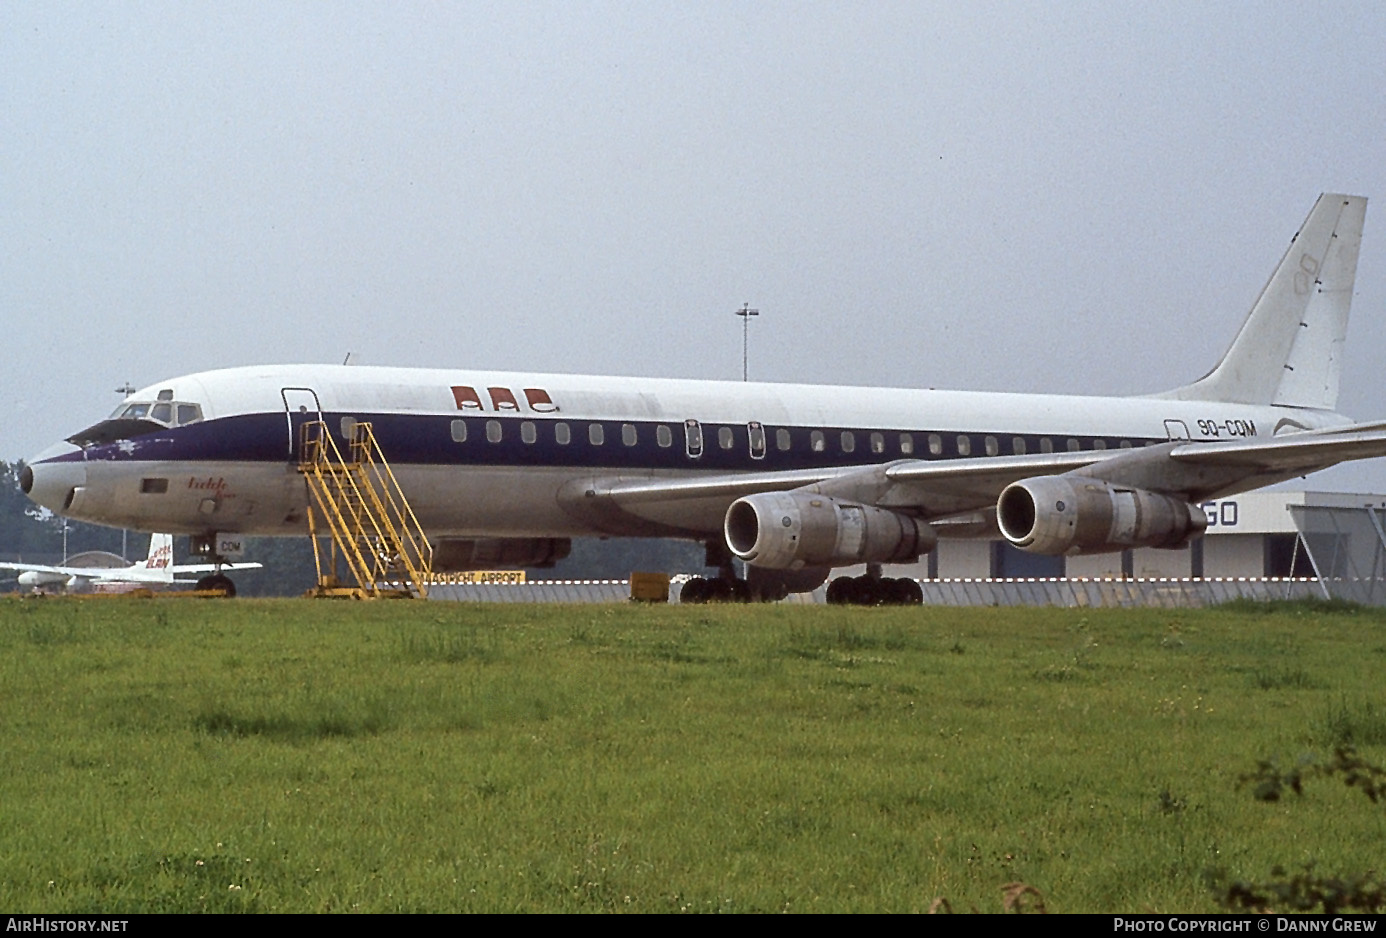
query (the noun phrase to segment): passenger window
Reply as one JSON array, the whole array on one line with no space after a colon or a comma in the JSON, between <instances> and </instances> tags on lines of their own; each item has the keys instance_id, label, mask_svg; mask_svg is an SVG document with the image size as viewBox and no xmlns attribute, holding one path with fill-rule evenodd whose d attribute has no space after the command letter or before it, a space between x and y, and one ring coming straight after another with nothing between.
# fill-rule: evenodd
<instances>
[{"instance_id":1,"label":"passenger window","mask_svg":"<svg viewBox=\"0 0 1386 938\"><path fill-rule=\"evenodd\" d=\"M719 428L718 435L719 446L724 450L728 450L732 448L734 444L734 435L732 429L724 426Z\"/></svg>"},{"instance_id":2,"label":"passenger window","mask_svg":"<svg viewBox=\"0 0 1386 938\"><path fill-rule=\"evenodd\" d=\"M1049 454L1053 453L1053 442L1047 437L1040 440L1040 452L1043 454Z\"/></svg>"},{"instance_id":3,"label":"passenger window","mask_svg":"<svg viewBox=\"0 0 1386 938\"><path fill-rule=\"evenodd\" d=\"M930 434L928 440L929 450L932 455L941 455L943 451L943 444L940 434Z\"/></svg>"},{"instance_id":4,"label":"passenger window","mask_svg":"<svg viewBox=\"0 0 1386 938\"><path fill-rule=\"evenodd\" d=\"M778 450L783 451L788 451L791 447L791 435L789 430L785 428L780 428L776 430L776 445Z\"/></svg>"},{"instance_id":5,"label":"passenger window","mask_svg":"<svg viewBox=\"0 0 1386 938\"><path fill-rule=\"evenodd\" d=\"M814 430L811 434L811 448L813 452L823 452L825 448L825 437L823 432L819 430Z\"/></svg>"},{"instance_id":6,"label":"passenger window","mask_svg":"<svg viewBox=\"0 0 1386 938\"><path fill-rule=\"evenodd\" d=\"M911 455L914 451L914 447L912 434L908 433L902 433L899 438L900 452L904 455Z\"/></svg>"},{"instance_id":7,"label":"passenger window","mask_svg":"<svg viewBox=\"0 0 1386 938\"><path fill-rule=\"evenodd\" d=\"M1121 440L1118 448L1125 449L1132 449L1132 444L1130 440Z\"/></svg>"},{"instance_id":8,"label":"passenger window","mask_svg":"<svg viewBox=\"0 0 1386 938\"><path fill-rule=\"evenodd\" d=\"M984 440L985 451L988 456L997 456L999 453L999 444L997 439L993 436L986 436Z\"/></svg>"},{"instance_id":9,"label":"passenger window","mask_svg":"<svg viewBox=\"0 0 1386 938\"><path fill-rule=\"evenodd\" d=\"M884 435L878 432L872 432L869 437L871 453L876 454L882 454L885 450Z\"/></svg>"},{"instance_id":10,"label":"passenger window","mask_svg":"<svg viewBox=\"0 0 1386 938\"><path fill-rule=\"evenodd\" d=\"M501 421L495 420L488 420L486 426L486 436L488 441L492 443L497 443L501 441L503 434Z\"/></svg>"},{"instance_id":11,"label":"passenger window","mask_svg":"<svg viewBox=\"0 0 1386 938\"><path fill-rule=\"evenodd\" d=\"M1025 438L1018 436L1012 438L1012 453L1015 455L1025 455L1027 450Z\"/></svg>"},{"instance_id":12,"label":"passenger window","mask_svg":"<svg viewBox=\"0 0 1386 938\"><path fill-rule=\"evenodd\" d=\"M964 434L957 437L957 449L959 456L968 456L971 452L971 445L970 438Z\"/></svg>"},{"instance_id":13,"label":"passenger window","mask_svg":"<svg viewBox=\"0 0 1386 938\"><path fill-rule=\"evenodd\" d=\"M569 425L565 422L560 421L554 424L554 434L555 442L560 445L568 445L571 440L571 433Z\"/></svg>"},{"instance_id":14,"label":"passenger window","mask_svg":"<svg viewBox=\"0 0 1386 938\"><path fill-rule=\"evenodd\" d=\"M599 423L591 423L589 426L588 436L590 445L597 446L603 445L604 441L604 431L603 426Z\"/></svg>"},{"instance_id":15,"label":"passenger window","mask_svg":"<svg viewBox=\"0 0 1386 938\"><path fill-rule=\"evenodd\" d=\"M1079 441L1073 438L1069 438L1067 441L1067 449L1071 452L1078 452L1081 448Z\"/></svg>"},{"instance_id":16,"label":"passenger window","mask_svg":"<svg viewBox=\"0 0 1386 938\"><path fill-rule=\"evenodd\" d=\"M353 442L357 425L357 421L352 417L348 416L343 416L340 421L340 430L342 438L349 442Z\"/></svg>"},{"instance_id":17,"label":"passenger window","mask_svg":"<svg viewBox=\"0 0 1386 938\"><path fill-rule=\"evenodd\" d=\"M622 425L621 435L623 444L628 447L637 445L637 432L636 427L632 424L627 423Z\"/></svg>"},{"instance_id":18,"label":"passenger window","mask_svg":"<svg viewBox=\"0 0 1386 938\"><path fill-rule=\"evenodd\" d=\"M537 439L537 430L534 423L530 421L525 421L521 423L521 438L524 443L529 444L535 443Z\"/></svg>"},{"instance_id":19,"label":"passenger window","mask_svg":"<svg viewBox=\"0 0 1386 938\"><path fill-rule=\"evenodd\" d=\"M840 442L841 450L846 453L850 453L854 451L855 447L855 441L854 434L850 431L842 431L840 438Z\"/></svg>"},{"instance_id":20,"label":"passenger window","mask_svg":"<svg viewBox=\"0 0 1386 938\"><path fill-rule=\"evenodd\" d=\"M1093 450L1103 450L1107 449L1107 442L1103 439L1097 439L1093 441Z\"/></svg>"},{"instance_id":21,"label":"passenger window","mask_svg":"<svg viewBox=\"0 0 1386 938\"><path fill-rule=\"evenodd\" d=\"M657 426L656 431L657 442L660 447L667 448L672 445L672 433L669 427L661 424Z\"/></svg>"},{"instance_id":22,"label":"passenger window","mask_svg":"<svg viewBox=\"0 0 1386 938\"><path fill-rule=\"evenodd\" d=\"M451 422L451 438L454 442L461 443L465 442L467 438L467 429L466 422L461 419L453 419Z\"/></svg>"}]
</instances>

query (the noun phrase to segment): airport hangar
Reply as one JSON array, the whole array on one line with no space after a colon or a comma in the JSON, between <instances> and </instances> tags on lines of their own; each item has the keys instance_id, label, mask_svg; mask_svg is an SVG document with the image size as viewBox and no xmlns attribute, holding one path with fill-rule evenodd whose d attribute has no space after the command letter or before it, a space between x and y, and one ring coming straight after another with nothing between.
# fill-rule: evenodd
<instances>
[{"instance_id":1,"label":"airport hangar","mask_svg":"<svg viewBox=\"0 0 1386 938\"><path fill-rule=\"evenodd\" d=\"M1333 531L1331 521L1343 523L1358 515L1369 524L1373 515L1386 524L1386 495L1291 491L1256 491L1202 504L1209 522L1205 536L1178 550L1143 548L1114 553L1055 557L1024 552L1001 540L942 540L937 550L913 567L892 567L892 573L924 579L957 578L1126 578L1307 577L1344 575L1341 558L1336 566L1327 554L1335 552L1340 556L1356 532L1348 528Z\"/></svg>"}]
</instances>

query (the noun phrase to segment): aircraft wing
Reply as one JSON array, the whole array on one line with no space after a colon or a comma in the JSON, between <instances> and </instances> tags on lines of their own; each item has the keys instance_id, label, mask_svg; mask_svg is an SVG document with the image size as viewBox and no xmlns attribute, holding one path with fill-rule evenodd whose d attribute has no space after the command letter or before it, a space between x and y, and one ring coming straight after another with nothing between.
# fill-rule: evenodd
<instances>
[{"instance_id":1,"label":"aircraft wing","mask_svg":"<svg viewBox=\"0 0 1386 938\"><path fill-rule=\"evenodd\" d=\"M14 562L0 562L0 570L12 570L20 573L31 572L49 576L76 577L82 580L163 583L169 582L163 571L148 571L138 566L105 568L101 567L77 567L55 566ZM216 571L216 565L178 565L165 569L168 574L212 573ZM224 564L220 569L229 570L259 569L264 565L257 563ZM174 581L179 582L196 582L192 581Z\"/></svg>"},{"instance_id":2,"label":"aircraft wing","mask_svg":"<svg viewBox=\"0 0 1386 938\"><path fill-rule=\"evenodd\" d=\"M737 498L762 492L797 490L900 511L929 521L993 507L1005 487L1022 479L1068 473L1181 497L1196 502L1284 480L1350 460L1386 455L1386 423L1379 422L1261 439L1213 442L1169 441L1141 448L935 460L907 459L867 467L717 475L674 479L657 477L592 479L566 497L569 503L585 502L589 509L603 509L606 516L621 515L694 530L717 531L729 506Z\"/></svg>"},{"instance_id":3,"label":"aircraft wing","mask_svg":"<svg viewBox=\"0 0 1386 938\"><path fill-rule=\"evenodd\" d=\"M18 572L30 572L48 575L68 577L76 576L87 579L99 578L114 571L103 568L80 568L11 562L0 562L0 569L11 570Z\"/></svg>"},{"instance_id":4,"label":"aircraft wing","mask_svg":"<svg viewBox=\"0 0 1386 938\"><path fill-rule=\"evenodd\" d=\"M245 562L243 563L231 563L223 564L219 567L213 564L173 565L165 569L171 574L200 574L240 570L259 569L264 565L258 562Z\"/></svg>"},{"instance_id":5,"label":"aircraft wing","mask_svg":"<svg viewBox=\"0 0 1386 938\"><path fill-rule=\"evenodd\" d=\"M905 511L929 519L992 506L1005 485L1023 477L1054 474L1088 466L1110 456L1111 452L1090 452L956 459L944 461L902 460L872 466L835 469L710 475L695 478L617 477L590 480L560 496L566 507L591 517L603 517L615 527L622 519L639 519L686 530L714 532L720 529L728 507L739 497L765 492L798 490Z\"/></svg>"},{"instance_id":6,"label":"aircraft wing","mask_svg":"<svg viewBox=\"0 0 1386 938\"><path fill-rule=\"evenodd\" d=\"M873 466L836 469L716 475L684 479L617 479L596 486L591 497L605 498L632 511L640 506L674 500L722 498L729 504L737 498L759 492L803 489L829 495L851 497L887 506L918 508L929 514L945 514L993 502L1007 483L1029 476L1054 474L1092 465L1110 456L1111 452L1091 451L1073 453L953 459L944 461L902 460Z\"/></svg>"},{"instance_id":7,"label":"aircraft wing","mask_svg":"<svg viewBox=\"0 0 1386 938\"><path fill-rule=\"evenodd\" d=\"M81 581L90 582L148 580L148 577L140 577L140 572L131 567L81 567L55 566L14 562L0 563L0 569L16 571L18 573L33 573L45 577L68 579L76 578Z\"/></svg>"},{"instance_id":8,"label":"aircraft wing","mask_svg":"<svg viewBox=\"0 0 1386 938\"><path fill-rule=\"evenodd\" d=\"M1261 470L1288 471L1295 475L1315 471L1343 461L1386 455L1386 423L1369 423L1323 431L1287 435L1265 440L1187 444L1174 449L1170 455L1173 460L1194 464L1253 467Z\"/></svg>"}]
</instances>

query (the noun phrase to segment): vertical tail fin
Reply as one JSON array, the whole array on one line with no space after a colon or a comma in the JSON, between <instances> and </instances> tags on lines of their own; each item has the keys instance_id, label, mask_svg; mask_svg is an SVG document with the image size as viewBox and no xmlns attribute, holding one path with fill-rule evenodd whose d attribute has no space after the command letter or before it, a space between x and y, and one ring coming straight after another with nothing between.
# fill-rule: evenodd
<instances>
[{"instance_id":1,"label":"vertical tail fin","mask_svg":"<svg viewBox=\"0 0 1386 938\"><path fill-rule=\"evenodd\" d=\"M1362 196L1322 194L1262 292L1228 351L1211 373L1193 383L1155 396L1165 398L1333 409L1337 403L1341 362L1367 200Z\"/></svg>"},{"instance_id":2,"label":"vertical tail fin","mask_svg":"<svg viewBox=\"0 0 1386 938\"><path fill-rule=\"evenodd\" d=\"M141 566L146 571L172 580L171 572L173 549L173 535L156 533L151 535L150 545L148 555Z\"/></svg>"}]
</instances>

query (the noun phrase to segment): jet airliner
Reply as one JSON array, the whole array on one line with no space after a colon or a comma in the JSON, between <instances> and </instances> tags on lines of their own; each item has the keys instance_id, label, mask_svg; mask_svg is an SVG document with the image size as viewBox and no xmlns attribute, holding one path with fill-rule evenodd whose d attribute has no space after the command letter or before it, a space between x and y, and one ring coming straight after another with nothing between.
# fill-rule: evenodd
<instances>
[{"instance_id":1,"label":"jet airliner","mask_svg":"<svg viewBox=\"0 0 1386 938\"><path fill-rule=\"evenodd\" d=\"M21 487L34 501L65 516L103 524L197 535L215 544L215 534L304 535L310 494L296 469L302 424L322 420L342 445L367 420L434 547L436 570L546 565L565 555L573 536L675 536L700 541L718 575L689 581L684 600L778 598L822 585L832 568L867 563L868 576L833 580L832 601L918 602L917 583L881 576L882 565L917 561L944 537L1003 537L1022 550L1054 555L1181 547L1202 534L1207 521L1197 503L1281 481L1349 460L1386 455L1386 422L1358 424L1336 411L1340 367L1366 206L1362 197L1325 193L1315 204L1219 364L1203 378L1166 392L1142 397L1111 398L354 366L283 365L209 371L161 381L133 394L114 414L33 457L21 472ZM746 562L746 579L736 577L733 557Z\"/></svg>"}]
</instances>

